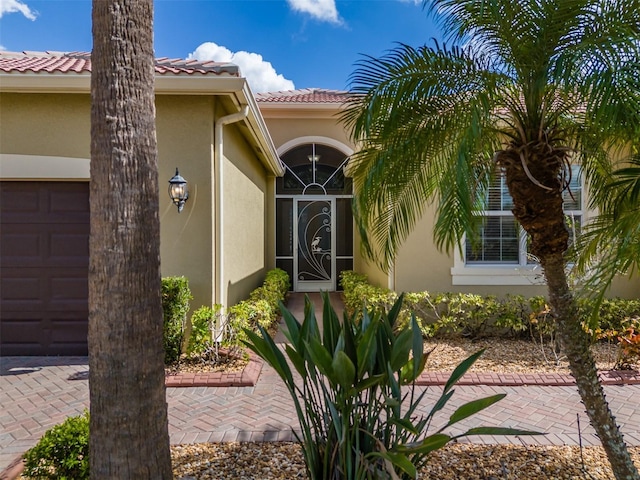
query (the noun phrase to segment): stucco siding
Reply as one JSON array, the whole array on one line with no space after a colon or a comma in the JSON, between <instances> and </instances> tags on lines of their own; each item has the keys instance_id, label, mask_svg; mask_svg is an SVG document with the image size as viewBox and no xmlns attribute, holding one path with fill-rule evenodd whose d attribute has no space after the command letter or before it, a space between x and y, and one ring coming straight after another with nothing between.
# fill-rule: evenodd
<instances>
[{"instance_id":1,"label":"stucco siding","mask_svg":"<svg viewBox=\"0 0 640 480\"><path fill-rule=\"evenodd\" d=\"M322 119L296 119L268 118L269 112L265 112L265 121L268 127L275 146L278 148L289 141L302 137L311 136L328 137L353 148L351 143L347 137L343 127L338 123L336 118Z\"/></svg>"},{"instance_id":2,"label":"stucco siding","mask_svg":"<svg viewBox=\"0 0 640 480\"><path fill-rule=\"evenodd\" d=\"M73 95L1 93L0 98L0 152L7 154L16 154L58 157L90 158L90 95L77 94Z\"/></svg>"},{"instance_id":3,"label":"stucco siding","mask_svg":"<svg viewBox=\"0 0 640 480\"><path fill-rule=\"evenodd\" d=\"M213 214L214 208L213 185L213 112L215 98L207 96L157 96L156 101L156 123L158 146L161 234L161 271L163 276L184 276L188 278L193 297L192 308L215 303L214 280L215 267ZM176 166L187 181L190 195L183 211L179 213L168 196L168 181L175 173Z\"/></svg>"},{"instance_id":4,"label":"stucco siding","mask_svg":"<svg viewBox=\"0 0 640 480\"><path fill-rule=\"evenodd\" d=\"M420 291L476 293L474 294L503 296L507 294L528 296L547 295L547 286L541 283L542 270L538 267L533 278L516 266L506 266L500 267L505 275L500 279L492 278L491 281L503 284L493 285L453 285L451 269L454 265L454 252L442 252L438 250L433 239L433 230L435 218L435 208L430 206L400 249L396 260L392 283L398 292L413 292ZM610 297L637 298L640 293L640 276L630 280L624 277L618 278L614 281L609 293Z\"/></svg>"},{"instance_id":5,"label":"stucco siding","mask_svg":"<svg viewBox=\"0 0 640 480\"><path fill-rule=\"evenodd\" d=\"M268 184L266 172L239 133L236 126L226 126L224 132L224 176L222 185L224 198L224 237L223 242L224 272L225 278L221 279L226 284L226 305L232 305L248 297L251 291L263 282L267 266L267 231L266 224L268 216Z\"/></svg>"}]
</instances>

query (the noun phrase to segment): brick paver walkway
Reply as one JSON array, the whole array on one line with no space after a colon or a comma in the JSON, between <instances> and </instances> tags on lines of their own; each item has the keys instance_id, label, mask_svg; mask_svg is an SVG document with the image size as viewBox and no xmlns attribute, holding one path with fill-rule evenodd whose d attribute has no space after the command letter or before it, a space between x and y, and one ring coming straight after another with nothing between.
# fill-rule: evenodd
<instances>
[{"instance_id":1,"label":"brick paver walkway","mask_svg":"<svg viewBox=\"0 0 640 480\"><path fill-rule=\"evenodd\" d=\"M257 384L250 387L200 387L167 389L171 442L175 444L199 442L247 440L293 440L291 428L297 428L297 421L288 392L272 369L264 364ZM0 357L0 472L24 451L34 445L45 431L69 416L79 414L88 406L87 358L82 357ZM598 440L590 426L576 390L574 386L528 386L462 385L457 387L451 403L438 417L443 422L458 405L477 398L502 392L507 394L505 399L478 415L466 420L460 428L481 425L505 426L544 431L548 435L536 437L512 438L479 437L472 440L479 443L512 443L564 445L577 445L581 433L583 445L598 445ZM640 445L640 385L605 386L607 398L629 445ZM426 386L427 392L424 402L424 411L428 411L438 397L442 386ZM578 415L581 427L578 432Z\"/></svg>"}]
</instances>

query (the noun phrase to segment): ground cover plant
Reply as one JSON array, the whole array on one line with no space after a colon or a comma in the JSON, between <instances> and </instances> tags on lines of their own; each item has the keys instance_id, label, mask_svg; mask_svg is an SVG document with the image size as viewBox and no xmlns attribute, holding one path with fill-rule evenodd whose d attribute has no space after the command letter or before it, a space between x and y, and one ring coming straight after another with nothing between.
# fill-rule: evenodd
<instances>
[{"instance_id":1,"label":"ground cover plant","mask_svg":"<svg viewBox=\"0 0 640 480\"><path fill-rule=\"evenodd\" d=\"M473 435L527 435L535 432L493 427L476 427L458 435L447 433L448 428L501 400L505 394L498 394L472 401L458 407L441 428L430 430L432 422L454 394L454 386L480 355L480 351L466 359L454 370L444 388L441 396L426 415L419 415L417 409L426 391L418 392L413 382L424 369L428 355L423 352L422 334L414 316L402 329L398 323L402 302L400 297L388 312L377 310L364 310L361 316L345 315L341 323L330 304L329 295L323 294L323 332L319 329L312 303L306 298L304 319L301 323L282 305L282 312L287 328L285 335L288 340L284 355L265 329L259 326L259 334L247 329L245 344L274 368L286 385L294 402L302 433L300 440L309 478L313 480L335 479L414 478L431 453L458 438ZM296 381L285 354L302 381Z\"/></svg>"},{"instance_id":2,"label":"ground cover plant","mask_svg":"<svg viewBox=\"0 0 640 480\"><path fill-rule=\"evenodd\" d=\"M411 312L415 314L424 336L430 338L442 338L461 336L475 340L483 338L509 338L524 339L537 343L541 351L550 354L549 362L557 362L561 354L556 321L545 298L541 296L526 298L521 295L507 295L503 298L460 293L433 293L424 291L405 294L403 307L400 314L402 321L406 322ZM619 344L619 357L614 368L625 369L632 368L638 360L639 339L637 334L640 330L640 300L582 298L579 302L582 327L593 343L603 342ZM341 282L344 288L345 307L351 312L357 312L365 305L388 310L398 297L396 292L371 285L366 276L352 271L344 271L341 275ZM595 326L593 313L594 308L597 312Z\"/></svg>"}]
</instances>

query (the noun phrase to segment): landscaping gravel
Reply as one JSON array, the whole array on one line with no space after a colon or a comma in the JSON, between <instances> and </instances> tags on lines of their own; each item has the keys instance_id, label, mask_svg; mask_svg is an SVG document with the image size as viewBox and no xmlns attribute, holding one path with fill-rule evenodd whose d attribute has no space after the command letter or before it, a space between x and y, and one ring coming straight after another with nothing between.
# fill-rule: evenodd
<instances>
[{"instance_id":1,"label":"landscaping gravel","mask_svg":"<svg viewBox=\"0 0 640 480\"><path fill-rule=\"evenodd\" d=\"M548 343L544 344L537 342L499 338L489 338L477 340L472 340L464 338L453 338L449 339L429 339L425 341L425 351L431 350L426 366L427 371L451 371L465 358L483 348L485 352L469 370L473 372L523 373L569 373L568 362L562 354L555 354ZM610 370L615 365L618 353L618 346L611 343L597 343L592 346L591 350L599 370Z\"/></svg>"},{"instance_id":2,"label":"landscaping gravel","mask_svg":"<svg viewBox=\"0 0 640 480\"><path fill-rule=\"evenodd\" d=\"M461 443L449 445L433 453L427 465L418 473L420 479L449 480L508 480L541 480L568 479L607 480L614 478L602 449L588 446L581 451L579 447L520 446L508 445L478 445ZM173 446L172 451L175 478L179 480L213 479L222 480L255 480L300 479L307 478L301 451L297 444L281 442L265 442L259 443L244 442L240 443L211 443ZM640 469L640 447L632 447L631 451L635 462Z\"/></svg>"},{"instance_id":3,"label":"landscaping gravel","mask_svg":"<svg viewBox=\"0 0 640 480\"><path fill-rule=\"evenodd\" d=\"M440 451L434 452L428 464L420 471L419 479L491 480L512 479L540 480L569 479L606 480L614 479L602 448L590 447L567 447L496 445L481 445L460 443L449 445ZM307 479L301 449L296 443L276 442L209 443L172 446L172 453L175 479L183 480L216 479L250 480ZM477 372L505 372L516 373L547 372L568 373L566 360L556 357L550 349L543 351L540 344L522 340L486 339L475 341L459 338L427 341L424 348L433 349L427 364L427 371L450 371L463 359L482 348L486 349L485 353L471 369ZM599 369L611 369L616 359L617 347L609 344L597 344L592 349ZM640 446L631 449L635 462L640 467Z\"/></svg>"}]
</instances>

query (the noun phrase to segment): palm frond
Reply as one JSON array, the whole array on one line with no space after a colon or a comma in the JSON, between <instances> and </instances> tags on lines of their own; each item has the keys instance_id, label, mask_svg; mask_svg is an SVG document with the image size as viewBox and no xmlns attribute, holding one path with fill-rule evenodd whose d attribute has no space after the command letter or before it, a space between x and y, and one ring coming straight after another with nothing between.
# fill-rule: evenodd
<instances>
[{"instance_id":1,"label":"palm frond","mask_svg":"<svg viewBox=\"0 0 640 480\"><path fill-rule=\"evenodd\" d=\"M584 231L579 237L572 253L575 258L578 271L590 277L585 286L586 293L602 300L613 278L618 274L632 274L640 272L640 202L640 157L636 156L629 159L629 166L617 170L612 174L612 179L606 186L606 203L601 204L602 212L587 224Z\"/></svg>"},{"instance_id":2,"label":"palm frond","mask_svg":"<svg viewBox=\"0 0 640 480\"><path fill-rule=\"evenodd\" d=\"M429 203L437 202L439 209L447 213L435 230L440 247L450 248L458 244L463 233L472 229L474 204L477 192L488 180L492 154L497 144L497 132L493 129L491 105L496 102L487 95L504 78L490 69L491 65L483 56L471 55L463 49L443 47L414 49L405 45L401 45L381 59L366 58L352 76L353 95L347 104L343 120L351 130L353 138L363 146L351 159L350 170L353 174L355 191L354 208L360 226L367 254L378 257L383 268L388 268L400 243L407 237Z\"/></svg>"},{"instance_id":3,"label":"palm frond","mask_svg":"<svg viewBox=\"0 0 640 480\"><path fill-rule=\"evenodd\" d=\"M560 176L567 172L568 162L579 162L589 186L591 205L599 207L610 202L613 158L640 129L640 14L640 0L425 0L427 11L438 19L448 40L465 46L434 45L415 48L401 44L380 59L365 56L351 76L351 94L342 119L359 147L350 164L355 190L354 209L367 254L388 268L401 242L407 237L431 203L437 208L434 234L437 246L448 250L460 245L461 235L475 232L477 201L495 168L490 158L507 148L523 149L530 145L543 144L562 155L565 168L558 169Z\"/></svg>"}]
</instances>

